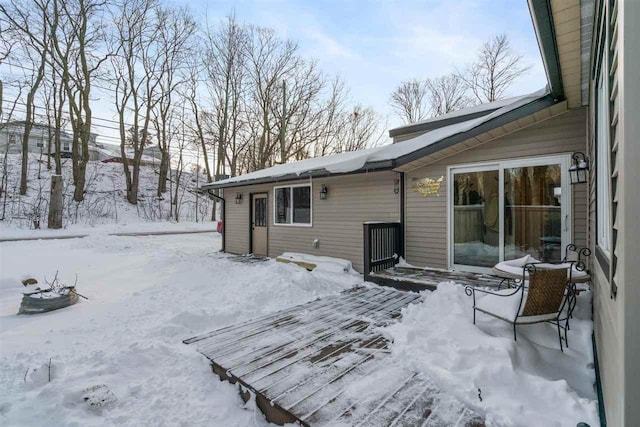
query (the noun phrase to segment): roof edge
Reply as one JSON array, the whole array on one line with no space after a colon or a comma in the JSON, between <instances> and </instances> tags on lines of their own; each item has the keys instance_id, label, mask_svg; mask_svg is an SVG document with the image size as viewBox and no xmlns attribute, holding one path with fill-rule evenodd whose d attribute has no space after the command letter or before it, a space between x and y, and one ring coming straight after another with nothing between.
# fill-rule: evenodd
<instances>
[{"instance_id":1,"label":"roof edge","mask_svg":"<svg viewBox=\"0 0 640 427\"><path fill-rule=\"evenodd\" d=\"M219 183L213 182L202 185L200 189L205 190L238 187L261 184L299 180L307 178L348 175L393 169L434 153L466 140L554 105L563 101L555 98L552 94L548 94L535 99L528 103L490 119L466 131L457 133L424 147L390 160L366 162L360 169L347 172L332 172L324 168L308 171L300 174L292 173L284 175L258 178L248 180L228 182L220 181Z\"/></svg>"},{"instance_id":2,"label":"roof edge","mask_svg":"<svg viewBox=\"0 0 640 427\"><path fill-rule=\"evenodd\" d=\"M394 128L388 131L390 137L392 138L403 135L420 132L425 132L462 122L485 116L499 109L501 107L496 107L496 108L484 110L483 111L466 114L450 118L444 118L440 120L435 120L422 123L418 123L410 124Z\"/></svg>"},{"instance_id":3,"label":"roof edge","mask_svg":"<svg viewBox=\"0 0 640 427\"><path fill-rule=\"evenodd\" d=\"M362 168L348 172L331 172L325 169L310 171L299 174L293 173L275 177L268 177L258 178L250 180L216 184L215 182L205 184L199 187L200 190L209 190L248 186L253 185L294 181L309 178L315 178L331 176L341 176L389 170L393 170L396 166L395 161L387 161L373 162L365 164Z\"/></svg>"},{"instance_id":4,"label":"roof edge","mask_svg":"<svg viewBox=\"0 0 640 427\"><path fill-rule=\"evenodd\" d=\"M561 102L561 100L557 100L552 93L524 105L493 118L467 131L458 133L427 146L407 154L396 159L396 167L404 165L464 141L468 139L532 114Z\"/></svg>"},{"instance_id":5,"label":"roof edge","mask_svg":"<svg viewBox=\"0 0 640 427\"><path fill-rule=\"evenodd\" d=\"M547 77L549 88L551 93L556 100L564 100L564 90L562 78L560 62L552 10L550 0L528 0L530 13L543 63Z\"/></svg>"}]
</instances>

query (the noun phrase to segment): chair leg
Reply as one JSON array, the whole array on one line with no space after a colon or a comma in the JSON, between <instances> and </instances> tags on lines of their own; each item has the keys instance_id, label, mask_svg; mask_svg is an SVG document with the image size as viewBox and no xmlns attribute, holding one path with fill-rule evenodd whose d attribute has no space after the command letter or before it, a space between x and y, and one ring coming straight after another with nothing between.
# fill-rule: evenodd
<instances>
[{"instance_id":1,"label":"chair leg","mask_svg":"<svg viewBox=\"0 0 640 427\"><path fill-rule=\"evenodd\" d=\"M558 332L560 347L562 353L563 351L562 336L561 334L559 321L556 322Z\"/></svg>"},{"instance_id":2,"label":"chair leg","mask_svg":"<svg viewBox=\"0 0 640 427\"><path fill-rule=\"evenodd\" d=\"M473 313L473 323L475 326L476 322L476 310L474 306Z\"/></svg>"},{"instance_id":3,"label":"chair leg","mask_svg":"<svg viewBox=\"0 0 640 427\"><path fill-rule=\"evenodd\" d=\"M516 323L513 323L514 340L515 341L517 341L516 324Z\"/></svg>"}]
</instances>

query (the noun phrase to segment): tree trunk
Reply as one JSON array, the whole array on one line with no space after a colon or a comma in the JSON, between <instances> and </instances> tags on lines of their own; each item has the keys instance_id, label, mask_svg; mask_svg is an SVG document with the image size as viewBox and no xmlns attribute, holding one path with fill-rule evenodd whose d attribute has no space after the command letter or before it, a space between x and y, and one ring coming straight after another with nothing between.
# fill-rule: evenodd
<instances>
[{"instance_id":1,"label":"tree trunk","mask_svg":"<svg viewBox=\"0 0 640 427\"><path fill-rule=\"evenodd\" d=\"M27 110L27 119L25 122L22 143L21 173L20 187L19 194L24 196L27 192L27 183L28 161L28 146L30 134L32 128L31 113L30 103L28 101Z\"/></svg>"},{"instance_id":2,"label":"tree trunk","mask_svg":"<svg viewBox=\"0 0 640 427\"><path fill-rule=\"evenodd\" d=\"M180 208L179 198L180 180L182 172L182 152L180 152L180 156L178 164L176 171L176 176L175 193L173 202L175 203L175 208L174 210L176 223L179 221L179 206Z\"/></svg>"},{"instance_id":3,"label":"tree trunk","mask_svg":"<svg viewBox=\"0 0 640 427\"><path fill-rule=\"evenodd\" d=\"M138 195L139 179L139 173L140 169L139 162L134 160L131 183L130 187L127 193L129 203L133 204L137 204Z\"/></svg>"},{"instance_id":4,"label":"tree trunk","mask_svg":"<svg viewBox=\"0 0 640 427\"><path fill-rule=\"evenodd\" d=\"M86 167L87 163L83 161L79 161L77 168L77 175L74 193L74 201L79 202L84 199L84 192L86 180L85 174L86 172Z\"/></svg>"},{"instance_id":5,"label":"tree trunk","mask_svg":"<svg viewBox=\"0 0 640 427\"><path fill-rule=\"evenodd\" d=\"M57 229L62 228L63 206L63 181L61 175L51 175L51 185L48 218L48 228Z\"/></svg>"},{"instance_id":6,"label":"tree trunk","mask_svg":"<svg viewBox=\"0 0 640 427\"><path fill-rule=\"evenodd\" d=\"M167 180L170 163L169 153L165 150L163 150L161 159L160 164L159 174L158 189L157 196L162 198L162 193L165 193L167 190L167 183L166 185Z\"/></svg>"}]
</instances>

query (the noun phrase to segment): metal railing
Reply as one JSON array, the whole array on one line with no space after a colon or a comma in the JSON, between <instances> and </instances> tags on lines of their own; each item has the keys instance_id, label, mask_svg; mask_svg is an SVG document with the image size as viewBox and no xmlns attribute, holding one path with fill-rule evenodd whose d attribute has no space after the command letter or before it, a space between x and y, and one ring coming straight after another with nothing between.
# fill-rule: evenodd
<instances>
[{"instance_id":1,"label":"metal railing","mask_svg":"<svg viewBox=\"0 0 640 427\"><path fill-rule=\"evenodd\" d=\"M367 282L370 273L387 269L396 265L399 261L400 256L403 256L402 228L400 222L369 222L363 224L364 236L364 278Z\"/></svg>"}]
</instances>

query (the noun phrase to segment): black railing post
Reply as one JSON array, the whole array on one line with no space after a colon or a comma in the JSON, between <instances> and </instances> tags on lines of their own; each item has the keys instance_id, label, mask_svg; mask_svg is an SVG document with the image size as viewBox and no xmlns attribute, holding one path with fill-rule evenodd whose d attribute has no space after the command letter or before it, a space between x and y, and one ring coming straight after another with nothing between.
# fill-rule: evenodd
<instances>
[{"instance_id":1,"label":"black railing post","mask_svg":"<svg viewBox=\"0 0 640 427\"><path fill-rule=\"evenodd\" d=\"M402 253L402 228L400 223L396 222L373 222L363 224L364 256L364 280L368 281L371 272L375 272L393 267L397 264Z\"/></svg>"},{"instance_id":2,"label":"black railing post","mask_svg":"<svg viewBox=\"0 0 640 427\"><path fill-rule=\"evenodd\" d=\"M364 250L364 270L363 272L365 281L368 281L369 277L369 274L371 270L371 239L370 224L366 223L363 226Z\"/></svg>"}]
</instances>

